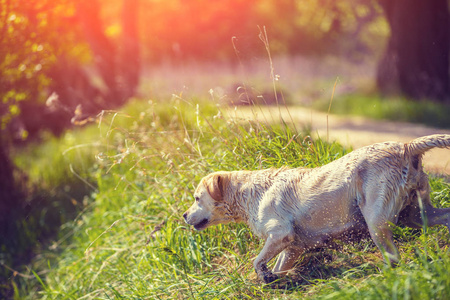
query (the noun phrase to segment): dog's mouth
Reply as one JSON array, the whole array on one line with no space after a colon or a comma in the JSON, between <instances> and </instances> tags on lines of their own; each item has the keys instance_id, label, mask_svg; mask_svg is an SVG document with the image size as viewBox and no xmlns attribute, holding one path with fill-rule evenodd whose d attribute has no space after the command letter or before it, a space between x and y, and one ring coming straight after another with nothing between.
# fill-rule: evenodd
<instances>
[{"instance_id":1,"label":"dog's mouth","mask_svg":"<svg viewBox=\"0 0 450 300\"><path fill-rule=\"evenodd\" d=\"M204 219L195 225L194 226L194 227L196 230L200 230L205 228L209 221L209 220L205 218L206 219Z\"/></svg>"}]
</instances>

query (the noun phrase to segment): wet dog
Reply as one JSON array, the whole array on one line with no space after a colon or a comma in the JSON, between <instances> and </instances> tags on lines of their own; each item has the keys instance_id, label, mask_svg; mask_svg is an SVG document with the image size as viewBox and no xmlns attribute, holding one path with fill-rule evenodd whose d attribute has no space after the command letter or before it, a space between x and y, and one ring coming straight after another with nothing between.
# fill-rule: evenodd
<instances>
[{"instance_id":1,"label":"wet dog","mask_svg":"<svg viewBox=\"0 0 450 300\"><path fill-rule=\"evenodd\" d=\"M450 135L432 135L416 139L406 144L394 142L380 143L358 149L335 161L324 166L312 169L300 168L293 169L285 168L253 171L215 172L203 178L194 193L195 202L183 215L184 219L197 230L202 230L212 225L231 222L243 222L249 225L252 231L265 240L265 245L254 261L254 267L260 279L268 284L292 269L301 254L306 250L322 246L333 239L342 238L352 232L369 232L371 237L383 254L388 263L395 264L400 260L399 253L393 241L392 226L399 221L408 227L421 228L424 221L421 216L424 215L428 226L445 225L450 231L450 208L439 209L432 206L430 199L430 188L427 176L422 169L422 154L431 148L450 148ZM267 262L280 254L272 272L267 267Z\"/></svg>"}]
</instances>

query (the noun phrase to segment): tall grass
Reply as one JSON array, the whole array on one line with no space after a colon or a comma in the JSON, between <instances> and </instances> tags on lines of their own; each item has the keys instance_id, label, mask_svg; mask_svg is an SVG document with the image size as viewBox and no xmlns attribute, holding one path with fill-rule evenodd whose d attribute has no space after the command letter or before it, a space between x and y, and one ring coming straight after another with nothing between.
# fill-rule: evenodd
<instances>
[{"instance_id":1,"label":"tall grass","mask_svg":"<svg viewBox=\"0 0 450 300\"><path fill-rule=\"evenodd\" d=\"M300 262L295 273L283 281L278 290L264 285L257 279L251 263L263 245L244 224L221 225L209 228L200 233L185 225L181 214L191 205L193 191L200 178L209 172L219 170L259 169L269 167L317 167L341 157L347 152L342 146L311 139L307 133L298 132L284 122L268 123L230 118L230 114L211 104L191 102L175 96L169 105L136 101L119 113L112 112L104 114L99 125L86 129L86 135L91 136L93 130L97 132L95 142L87 146L70 148L87 150L86 155L96 161L74 156L72 160L61 165L77 165L77 176L95 181L95 189L78 217L63 226L64 235L38 257L27 275L33 278L16 289L17 298L69 299L199 299L335 298L414 299L418 298L437 299L449 294L449 275L448 233L443 229L428 230L426 236L417 230L397 228L396 233L403 259L397 269L384 268L381 255L370 241L364 240L355 244L337 244L337 250L329 249L308 253ZM432 179L434 202L441 206L450 206L449 185L438 179Z\"/></svg>"}]
</instances>

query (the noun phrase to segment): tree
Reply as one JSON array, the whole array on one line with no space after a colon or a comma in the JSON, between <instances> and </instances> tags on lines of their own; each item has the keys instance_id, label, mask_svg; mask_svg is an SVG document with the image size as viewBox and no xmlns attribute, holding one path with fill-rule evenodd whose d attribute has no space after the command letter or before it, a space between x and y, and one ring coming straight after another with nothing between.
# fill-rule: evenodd
<instances>
[{"instance_id":1,"label":"tree","mask_svg":"<svg viewBox=\"0 0 450 300\"><path fill-rule=\"evenodd\" d=\"M55 60L58 39L54 39L55 35L44 34L51 26L54 19L45 14L38 16L38 12L44 11L48 2L0 0L0 114L0 231L0 236L7 238L6 232L11 225L9 221L13 218L12 214L15 208L20 207L21 193L16 187L13 177L14 166L9 156L12 139L21 139L27 136L26 131L14 121L20 114L20 106L26 101L37 102L43 90L49 86L50 82L47 72ZM55 8L61 4L61 0L54 4ZM64 42L64 38L59 38L59 42ZM44 23L42 17L46 18Z\"/></svg>"},{"instance_id":2,"label":"tree","mask_svg":"<svg viewBox=\"0 0 450 300\"><path fill-rule=\"evenodd\" d=\"M0 237L0 245L3 244L2 237L8 237L9 228L11 225L11 211L17 201L17 199L20 195L20 193L15 187L15 183L13 177L13 166L8 152L9 148L4 146L4 141L1 130L0 133L0 166L1 164L0 173Z\"/></svg>"},{"instance_id":3,"label":"tree","mask_svg":"<svg viewBox=\"0 0 450 300\"><path fill-rule=\"evenodd\" d=\"M137 16L139 0L121 0L123 7L121 39L117 41L107 37L100 16L100 6L98 0L81 1L67 0L0 0L0 161L1 169L0 192L5 193L14 186L5 177L12 179L13 166L9 159L9 148L14 141L37 135L41 128L49 129L57 134L70 125L70 120L79 104L83 105L84 111L92 114L124 104L127 99L135 94L139 81L139 51L137 23ZM45 106L45 100L48 96L48 91L56 91L62 106L70 114L65 114L60 111L52 114ZM104 88L97 88L92 82L92 76L82 65L89 62L92 53L94 64L104 83ZM6 211L6 207L10 197L3 196L0 200L0 211Z\"/></svg>"},{"instance_id":4,"label":"tree","mask_svg":"<svg viewBox=\"0 0 450 300\"><path fill-rule=\"evenodd\" d=\"M115 106L122 105L127 101L129 97L133 96L139 83L140 65L140 58L138 28L138 18L139 0L122 0L121 29L119 38L115 41L105 35L105 28L100 16L101 6L98 0L90 0L77 2L77 14L83 29L86 39L91 47L94 57L94 62L105 84L107 90L104 96L107 104Z\"/></svg>"},{"instance_id":5,"label":"tree","mask_svg":"<svg viewBox=\"0 0 450 300\"><path fill-rule=\"evenodd\" d=\"M377 82L381 91L386 92L397 91L413 99L431 99L448 102L450 94L449 77L449 14L447 0L378 0L383 9L391 29L391 33L385 53L379 64L377 78Z\"/></svg>"},{"instance_id":6,"label":"tree","mask_svg":"<svg viewBox=\"0 0 450 300\"><path fill-rule=\"evenodd\" d=\"M87 44L92 56L92 60L88 71L79 64L63 54L59 58L58 62L52 70L53 87L63 105L73 111L80 103L83 108L83 112L89 114L96 114L104 109L110 109L122 105L135 94L139 82L140 68L140 55L138 31L138 16L139 0L122 0L122 15L119 33L119 38L107 36L104 23L101 17L102 7L98 0L82 0L78 1L71 1L75 8L74 20L81 36L81 40ZM101 87L93 85L91 73L94 69L102 82Z\"/></svg>"}]
</instances>

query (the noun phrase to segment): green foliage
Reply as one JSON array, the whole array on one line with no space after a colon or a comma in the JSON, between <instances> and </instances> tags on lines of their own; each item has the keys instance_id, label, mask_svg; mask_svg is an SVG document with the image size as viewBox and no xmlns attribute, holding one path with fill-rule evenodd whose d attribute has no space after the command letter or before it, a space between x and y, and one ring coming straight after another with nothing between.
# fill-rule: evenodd
<instances>
[{"instance_id":1,"label":"green foliage","mask_svg":"<svg viewBox=\"0 0 450 300\"><path fill-rule=\"evenodd\" d=\"M401 97L393 97L385 98L375 95L344 95L336 97L333 101L330 112L334 114L345 114L365 116L376 119L420 123L431 126L442 128L450 128L450 120L448 116L450 113L450 105L429 101L414 101ZM329 101L319 101L314 104L314 108L324 111L328 111Z\"/></svg>"},{"instance_id":2,"label":"green foliage","mask_svg":"<svg viewBox=\"0 0 450 300\"><path fill-rule=\"evenodd\" d=\"M103 114L97 127L80 132L80 139L96 136L97 143L69 148L88 150L83 156L74 156L70 163L85 167L76 168L85 180L95 178L96 190L78 218L63 225L62 236L32 264L35 280L24 280L17 291L23 298L62 299L74 299L82 297L99 299L122 298L130 299L151 298L209 298L213 299L254 298L258 299L277 298L375 298L380 299L404 298L443 299L449 292L449 256L447 252L448 233L442 228L430 228L425 235L398 227L397 232L402 259L399 267L390 269L383 266L381 255L371 241L338 245L339 249L307 254L299 264L297 273L284 280L279 290L267 287L257 280L251 262L261 249L263 242L253 236L249 228L241 224L218 225L199 233L185 225L181 215L191 204L193 191L200 178L210 171L289 166L317 167L345 155L345 150L337 144L330 145L319 140L315 141L286 125L274 125L231 119L220 108L202 103L192 103L176 98L165 104L134 102L120 113L112 112ZM439 206L449 206L450 186L441 179L432 179L433 201ZM46 153L56 155L60 150L55 143ZM41 166L42 173L51 172L49 167ZM58 179L47 177L51 181Z\"/></svg>"},{"instance_id":3,"label":"green foliage","mask_svg":"<svg viewBox=\"0 0 450 300\"><path fill-rule=\"evenodd\" d=\"M1 130L5 129L9 122L20 114L19 102L26 101L42 101L45 96L45 90L51 83L50 74L51 70L64 53L67 58L77 61L87 60L88 56L86 49L77 39L77 30L68 20L73 17L74 10L73 3L67 0L52 1L48 0L32 1L22 1L0 0L0 96L1 100L0 104Z\"/></svg>"},{"instance_id":4,"label":"green foliage","mask_svg":"<svg viewBox=\"0 0 450 300\"><path fill-rule=\"evenodd\" d=\"M323 1L313 0L309 1L275 0L224 0L219 3L207 1L188 1L171 0L162 2L158 1L146 1L141 3L142 7L140 13L141 23L140 27L145 59L150 61L171 58L185 60L189 58L203 59L233 59L237 53L243 59L255 60L263 53L258 36L259 32L257 26L266 27L270 37L273 54L302 53L311 54L345 52L357 55L370 49L379 48L380 43L387 35L387 25L381 10L376 1ZM106 21L113 32L117 23L116 19L120 14L120 6L116 5L115 9L107 8ZM183 26L170 26L170 24L183 24ZM105 1L109 6L112 1ZM147 20L152 20L150 27ZM202 18L197 17L200 11Z\"/></svg>"}]
</instances>

